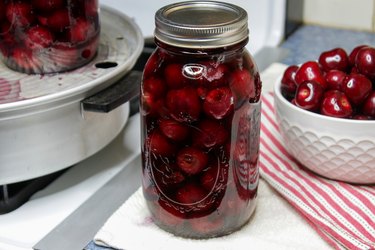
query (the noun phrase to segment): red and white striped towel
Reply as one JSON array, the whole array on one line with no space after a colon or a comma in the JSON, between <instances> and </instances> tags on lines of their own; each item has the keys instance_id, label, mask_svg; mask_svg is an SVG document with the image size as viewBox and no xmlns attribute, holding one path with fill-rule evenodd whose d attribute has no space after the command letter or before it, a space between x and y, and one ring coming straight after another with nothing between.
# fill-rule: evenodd
<instances>
[{"instance_id":1,"label":"red and white striped towel","mask_svg":"<svg viewBox=\"0 0 375 250\"><path fill-rule=\"evenodd\" d=\"M282 139L275 119L274 110L274 98L272 93L267 93L262 96L262 114L260 166L261 176L287 200L307 221L324 239L336 249L375 249L375 186L361 186L325 179L303 169L299 165L287 152L282 143Z\"/></svg>"}]
</instances>

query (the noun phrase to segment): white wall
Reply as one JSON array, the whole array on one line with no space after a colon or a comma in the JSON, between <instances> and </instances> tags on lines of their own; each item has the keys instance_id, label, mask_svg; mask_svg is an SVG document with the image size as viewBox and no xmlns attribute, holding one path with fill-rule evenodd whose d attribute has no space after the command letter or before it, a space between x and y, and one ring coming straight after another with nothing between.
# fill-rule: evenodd
<instances>
[{"instance_id":1,"label":"white wall","mask_svg":"<svg viewBox=\"0 0 375 250\"><path fill-rule=\"evenodd\" d=\"M304 23L317 24L327 26L360 30L369 31L375 31L375 0L305 0L304 9Z\"/></svg>"}]
</instances>

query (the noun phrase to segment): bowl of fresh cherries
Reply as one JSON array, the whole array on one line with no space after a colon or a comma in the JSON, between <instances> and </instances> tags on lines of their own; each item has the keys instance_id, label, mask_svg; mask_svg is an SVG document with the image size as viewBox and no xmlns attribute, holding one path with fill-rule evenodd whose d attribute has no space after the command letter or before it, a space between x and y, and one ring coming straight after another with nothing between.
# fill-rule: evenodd
<instances>
[{"instance_id":1,"label":"bowl of fresh cherries","mask_svg":"<svg viewBox=\"0 0 375 250\"><path fill-rule=\"evenodd\" d=\"M304 167L320 175L328 178L352 183L365 184L375 183L375 48L368 45L359 45L348 53L342 47L322 52L317 61L307 61L300 65L292 65L288 67L274 86L275 98L275 109L276 117L285 146L289 154L293 157Z\"/></svg>"}]
</instances>

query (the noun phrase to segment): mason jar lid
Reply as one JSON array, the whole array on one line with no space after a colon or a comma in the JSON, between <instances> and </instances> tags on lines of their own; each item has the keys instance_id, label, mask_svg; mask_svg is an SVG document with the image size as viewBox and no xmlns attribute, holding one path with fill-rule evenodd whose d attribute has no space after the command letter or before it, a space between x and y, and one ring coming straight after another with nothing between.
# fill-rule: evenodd
<instances>
[{"instance_id":1,"label":"mason jar lid","mask_svg":"<svg viewBox=\"0 0 375 250\"><path fill-rule=\"evenodd\" d=\"M235 44L247 39L249 33L248 28L248 21L247 12L241 7L228 3L212 1L188 1L168 5L158 10L155 15L155 38L166 44L178 47L195 48L214 48L227 46Z\"/></svg>"}]
</instances>

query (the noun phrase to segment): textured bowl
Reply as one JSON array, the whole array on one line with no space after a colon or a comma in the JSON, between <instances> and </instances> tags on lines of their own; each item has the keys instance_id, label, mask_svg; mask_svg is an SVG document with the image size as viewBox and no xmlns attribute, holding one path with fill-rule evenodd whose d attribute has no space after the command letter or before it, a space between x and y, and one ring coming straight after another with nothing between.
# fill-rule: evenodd
<instances>
[{"instance_id":1,"label":"textured bowl","mask_svg":"<svg viewBox=\"0 0 375 250\"><path fill-rule=\"evenodd\" d=\"M363 184L371 184L375 183L375 121L363 121L329 117L304 110L293 105L282 96L280 89L280 78L274 85L276 119L279 125L280 132L283 138L283 142L288 152L304 166L314 172L320 175L328 178L352 183Z\"/></svg>"}]
</instances>

